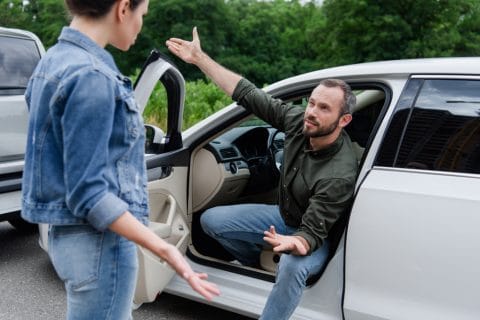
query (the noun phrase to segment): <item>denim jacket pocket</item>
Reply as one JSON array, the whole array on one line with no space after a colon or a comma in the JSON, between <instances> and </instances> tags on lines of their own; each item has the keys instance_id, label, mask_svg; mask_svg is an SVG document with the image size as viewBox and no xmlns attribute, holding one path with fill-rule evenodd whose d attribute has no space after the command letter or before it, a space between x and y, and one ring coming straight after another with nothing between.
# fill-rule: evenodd
<instances>
[{"instance_id":1,"label":"denim jacket pocket","mask_svg":"<svg viewBox=\"0 0 480 320\"><path fill-rule=\"evenodd\" d=\"M89 225L67 225L63 226L52 226L49 235L49 252L52 262L59 277L65 282L67 286L76 291L84 291L96 288L99 274L101 251L104 233L98 231Z\"/></svg>"},{"instance_id":2,"label":"denim jacket pocket","mask_svg":"<svg viewBox=\"0 0 480 320\"><path fill-rule=\"evenodd\" d=\"M127 111L126 118L126 122L128 134L129 138L138 139L143 129L143 121L141 117L137 103L133 96L126 98L125 103Z\"/></svg>"},{"instance_id":3,"label":"denim jacket pocket","mask_svg":"<svg viewBox=\"0 0 480 320\"><path fill-rule=\"evenodd\" d=\"M145 201L144 196L144 190L146 190L146 186L139 171L135 167L131 161L131 159L124 158L117 161L117 170L120 190L122 198L130 204L139 204L143 205Z\"/></svg>"}]
</instances>

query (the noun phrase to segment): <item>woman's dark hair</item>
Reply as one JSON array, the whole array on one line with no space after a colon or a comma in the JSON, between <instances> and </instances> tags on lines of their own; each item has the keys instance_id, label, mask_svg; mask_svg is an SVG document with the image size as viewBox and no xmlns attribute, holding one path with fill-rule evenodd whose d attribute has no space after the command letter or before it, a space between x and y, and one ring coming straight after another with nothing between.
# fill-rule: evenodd
<instances>
[{"instance_id":1,"label":"woman's dark hair","mask_svg":"<svg viewBox=\"0 0 480 320\"><path fill-rule=\"evenodd\" d=\"M73 15L85 16L93 18L97 18L101 17L105 15L109 12L112 7L118 0L65 0L65 3L70 13ZM130 0L130 7L133 11L145 0Z\"/></svg>"}]
</instances>

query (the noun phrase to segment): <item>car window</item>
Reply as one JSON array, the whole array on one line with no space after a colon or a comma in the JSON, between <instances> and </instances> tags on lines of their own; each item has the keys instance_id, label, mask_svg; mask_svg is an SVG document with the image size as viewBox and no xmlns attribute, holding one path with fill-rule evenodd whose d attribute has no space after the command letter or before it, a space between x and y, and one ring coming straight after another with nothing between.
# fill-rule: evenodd
<instances>
[{"instance_id":1,"label":"car window","mask_svg":"<svg viewBox=\"0 0 480 320\"><path fill-rule=\"evenodd\" d=\"M0 95L19 95L24 94L28 81L32 73L40 58L40 53L34 41L32 40L3 36L5 37L0 37Z\"/></svg>"},{"instance_id":2,"label":"car window","mask_svg":"<svg viewBox=\"0 0 480 320\"><path fill-rule=\"evenodd\" d=\"M476 80L424 80L419 93L407 117L397 117L397 120L403 121L408 120L394 163L394 167L469 173L480 173L480 81ZM392 122L391 127L397 125Z\"/></svg>"},{"instance_id":3,"label":"car window","mask_svg":"<svg viewBox=\"0 0 480 320\"><path fill-rule=\"evenodd\" d=\"M360 160L372 134L375 125L386 102L387 94L385 89L376 85L358 85L352 85L353 91L357 98L357 103L355 107L352 111L353 115L353 120L345 129L354 144L354 148L358 158ZM290 92L284 101L289 105L301 107L305 109L307 105L311 90L303 91L297 95L294 93ZM239 126L269 126L267 123L257 117L253 116Z\"/></svg>"}]
</instances>

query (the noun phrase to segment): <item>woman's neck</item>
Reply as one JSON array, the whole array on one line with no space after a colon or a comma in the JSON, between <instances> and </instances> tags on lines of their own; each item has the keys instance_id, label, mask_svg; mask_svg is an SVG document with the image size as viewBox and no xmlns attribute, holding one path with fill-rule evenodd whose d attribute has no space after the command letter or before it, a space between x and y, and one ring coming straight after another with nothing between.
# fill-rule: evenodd
<instances>
[{"instance_id":1,"label":"woman's neck","mask_svg":"<svg viewBox=\"0 0 480 320\"><path fill-rule=\"evenodd\" d=\"M87 36L104 49L109 42L110 34L110 29L104 18L102 19L94 19L85 17L75 16L71 22L70 27L81 32Z\"/></svg>"}]
</instances>

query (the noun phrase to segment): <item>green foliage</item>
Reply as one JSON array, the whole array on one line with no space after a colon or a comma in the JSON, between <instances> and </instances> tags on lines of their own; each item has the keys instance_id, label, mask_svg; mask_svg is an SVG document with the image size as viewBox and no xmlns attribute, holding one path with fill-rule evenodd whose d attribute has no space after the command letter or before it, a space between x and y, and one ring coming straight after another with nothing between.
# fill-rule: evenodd
<instances>
[{"instance_id":1,"label":"green foliage","mask_svg":"<svg viewBox=\"0 0 480 320\"><path fill-rule=\"evenodd\" d=\"M215 85L211 82L207 82L203 80L197 80L195 81L190 81L186 83L186 91L185 106L183 120L183 130L188 128L217 111L230 104L233 101ZM144 114L145 123L153 124L161 128L166 132L167 124L167 96L163 86L158 86L153 92L145 109Z\"/></svg>"},{"instance_id":2,"label":"green foliage","mask_svg":"<svg viewBox=\"0 0 480 320\"><path fill-rule=\"evenodd\" d=\"M301 73L325 67L368 61L420 57L480 55L480 2L476 0L325 0L322 7L311 2L303 5L297 0L258 1L254 0L166 0L162 1L150 1L149 13L145 18L143 30L136 43L128 52L122 52L112 47L107 48L113 55L121 71L125 74L132 74L136 68L140 67L151 50L155 48L170 56L164 43L171 36L190 39L192 27L197 25L202 41L202 47L216 60L246 77L259 86ZM68 24L68 18L62 0L31 0L25 7L22 0L0 0L0 25L30 30L37 34L47 48L55 43L62 26ZM203 74L195 67L171 57L188 81L204 78Z\"/></svg>"},{"instance_id":3,"label":"green foliage","mask_svg":"<svg viewBox=\"0 0 480 320\"><path fill-rule=\"evenodd\" d=\"M148 54L154 47L163 53L169 54L164 42L171 37L191 39L193 26L197 26L202 36L202 44L205 50L215 58L225 42L225 26L229 24L229 20L227 12L227 4L222 0L200 0L196 1L186 0L166 0L164 1L150 1L149 6L149 12L145 19L142 33L140 34L134 47L126 53L113 49L110 50L114 56L120 69L127 74L131 74L135 68L141 65ZM186 79L191 80L202 78L202 74L196 67L186 64L175 58L172 58L184 75Z\"/></svg>"},{"instance_id":4,"label":"green foliage","mask_svg":"<svg viewBox=\"0 0 480 320\"><path fill-rule=\"evenodd\" d=\"M260 87L293 75L326 67L368 61L407 58L445 56L480 56L480 0L325 0L323 6L316 5L312 2L302 5L299 0L277 0L267 1L245 0L166 0L162 1L150 1L148 14L145 18L143 30L134 46L127 52L122 52L112 47L107 48L113 55L121 71L125 74L132 74L141 66L151 50L155 48L168 55L177 66L187 80L184 128L188 127L229 103L229 99L210 82L205 82L203 74L195 67L184 63L169 54L164 42L172 36L190 40L193 26L198 26L203 49L216 60L249 79ZM0 25L29 30L37 34L47 48L54 44L63 26L69 24L63 0L31 0L25 7L22 0L0 0ZM156 89L146 113L146 122L153 122L164 128L166 119L165 92Z\"/></svg>"},{"instance_id":5,"label":"green foliage","mask_svg":"<svg viewBox=\"0 0 480 320\"><path fill-rule=\"evenodd\" d=\"M0 26L8 27L13 28L21 28L29 24L29 19L30 19L29 15L25 13L23 8L22 1L14 1L0 0Z\"/></svg>"},{"instance_id":6,"label":"green foliage","mask_svg":"<svg viewBox=\"0 0 480 320\"><path fill-rule=\"evenodd\" d=\"M325 30L329 31L324 43L319 45L317 49L318 54L326 65L338 65L358 62L405 58L434 57L478 54L479 44L470 43L468 48L464 45L466 36L478 41L478 25L479 13L477 0L390 0L386 1L370 0L326 0L323 9L326 19Z\"/></svg>"},{"instance_id":7,"label":"green foliage","mask_svg":"<svg viewBox=\"0 0 480 320\"><path fill-rule=\"evenodd\" d=\"M28 30L34 33L39 37L46 48L51 46L56 43L57 39L62 27L68 24L68 18L64 6L63 1L53 0L30 0L28 5L23 5L23 1L19 0L15 1L0 0L0 26L23 29Z\"/></svg>"},{"instance_id":8,"label":"green foliage","mask_svg":"<svg viewBox=\"0 0 480 320\"><path fill-rule=\"evenodd\" d=\"M320 10L312 4L303 6L296 0L289 1L277 0L269 2L249 0L230 0L229 5L229 15L236 26L227 36L228 42L224 49L216 59L230 68L238 71L253 82L260 86L291 76L316 69L319 65L310 48L311 39L306 38L307 34L316 37L311 33L312 29L311 19L323 17L314 14ZM310 33L306 33L307 29Z\"/></svg>"}]
</instances>

